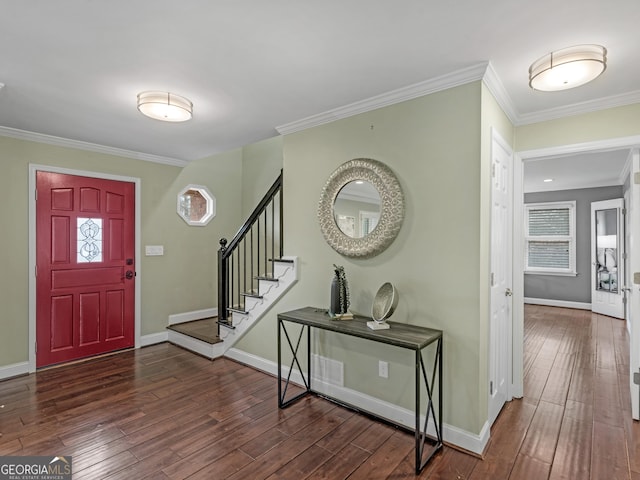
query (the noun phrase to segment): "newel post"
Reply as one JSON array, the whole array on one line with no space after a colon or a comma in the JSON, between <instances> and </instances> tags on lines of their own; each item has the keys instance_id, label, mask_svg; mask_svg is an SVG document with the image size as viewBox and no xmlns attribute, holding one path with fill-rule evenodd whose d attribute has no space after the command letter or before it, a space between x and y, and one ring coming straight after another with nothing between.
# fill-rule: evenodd
<instances>
[{"instance_id":1,"label":"newel post","mask_svg":"<svg viewBox=\"0 0 640 480\"><path fill-rule=\"evenodd\" d=\"M218 251L218 321L225 323L228 319L228 293L229 289L228 280L228 261L225 255L226 251L227 239L223 237L220 241L220 248ZM218 326L218 335L219 333L219 324Z\"/></svg>"}]
</instances>

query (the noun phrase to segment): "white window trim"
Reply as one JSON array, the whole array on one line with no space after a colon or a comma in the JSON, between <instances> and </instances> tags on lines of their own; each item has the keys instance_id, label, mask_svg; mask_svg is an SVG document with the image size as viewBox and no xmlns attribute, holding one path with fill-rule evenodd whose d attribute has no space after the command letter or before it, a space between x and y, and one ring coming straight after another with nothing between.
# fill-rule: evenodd
<instances>
[{"instance_id":1,"label":"white window trim","mask_svg":"<svg viewBox=\"0 0 640 480\"><path fill-rule=\"evenodd\" d=\"M528 203L524 205L524 274L531 274L569 276L577 276L576 265L576 201L564 201L559 202ZM570 234L565 236L529 236L529 210L552 209L557 209L559 208L569 208L570 214L569 224L570 228ZM569 241L569 246L570 250L569 257L569 268L554 268L528 267L529 240L540 241Z\"/></svg>"}]
</instances>

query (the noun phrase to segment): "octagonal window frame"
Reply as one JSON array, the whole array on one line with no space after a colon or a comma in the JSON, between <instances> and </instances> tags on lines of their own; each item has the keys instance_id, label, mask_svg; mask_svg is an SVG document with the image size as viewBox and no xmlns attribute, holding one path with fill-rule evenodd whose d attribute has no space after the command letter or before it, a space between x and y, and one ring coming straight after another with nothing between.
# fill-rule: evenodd
<instances>
[{"instance_id":1,"label":"octagonal window frame","mask_svg":"<svg viewBox=\"0 0 640 480\"><path fill-rule=\"evenodd\" d=\"M216 201L215 197L205 185L189 184L180 191L177 196L177 213L189 226L206 226L216 215ZM193 219L193 215L187 211L187 207L185 198L189 191L197 191L205 200L205 210L203 215L198 219Z\"/></svg>"}]
</instances>

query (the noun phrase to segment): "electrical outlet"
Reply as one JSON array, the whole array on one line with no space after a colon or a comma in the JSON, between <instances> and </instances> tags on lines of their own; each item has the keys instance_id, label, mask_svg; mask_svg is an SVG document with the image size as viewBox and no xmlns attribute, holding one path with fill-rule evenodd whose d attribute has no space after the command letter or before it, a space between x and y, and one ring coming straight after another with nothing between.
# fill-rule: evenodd
<instances>
[{"instance_id":1,"label":"electrical outlet","mask_svg":"<svg viewBox=\"0 0 640 480\"><path fill-rule=\"evenodd\" d=\"M388 378L388 362L383 361L379 361L379 376L383 378Z\"/></svg>"}]
</instances>

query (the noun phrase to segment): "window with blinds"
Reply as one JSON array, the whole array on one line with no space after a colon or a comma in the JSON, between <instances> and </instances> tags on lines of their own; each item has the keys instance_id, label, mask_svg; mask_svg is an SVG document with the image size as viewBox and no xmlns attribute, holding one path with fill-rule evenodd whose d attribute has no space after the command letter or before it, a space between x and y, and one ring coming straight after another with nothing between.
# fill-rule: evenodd
<instances>
[{"instance_id":1,"label":"window with blinds","mask_svg":"<svg viewBox=\"0 0 640 480\"><path fill-rule=\"evenodd\" d=\"M525 205L525 240L526 244L525 253L525 271L535 273L575 274L575 202L563 202L561 203L549 203L529 204Z\"/></svg>"}]
</instances>

